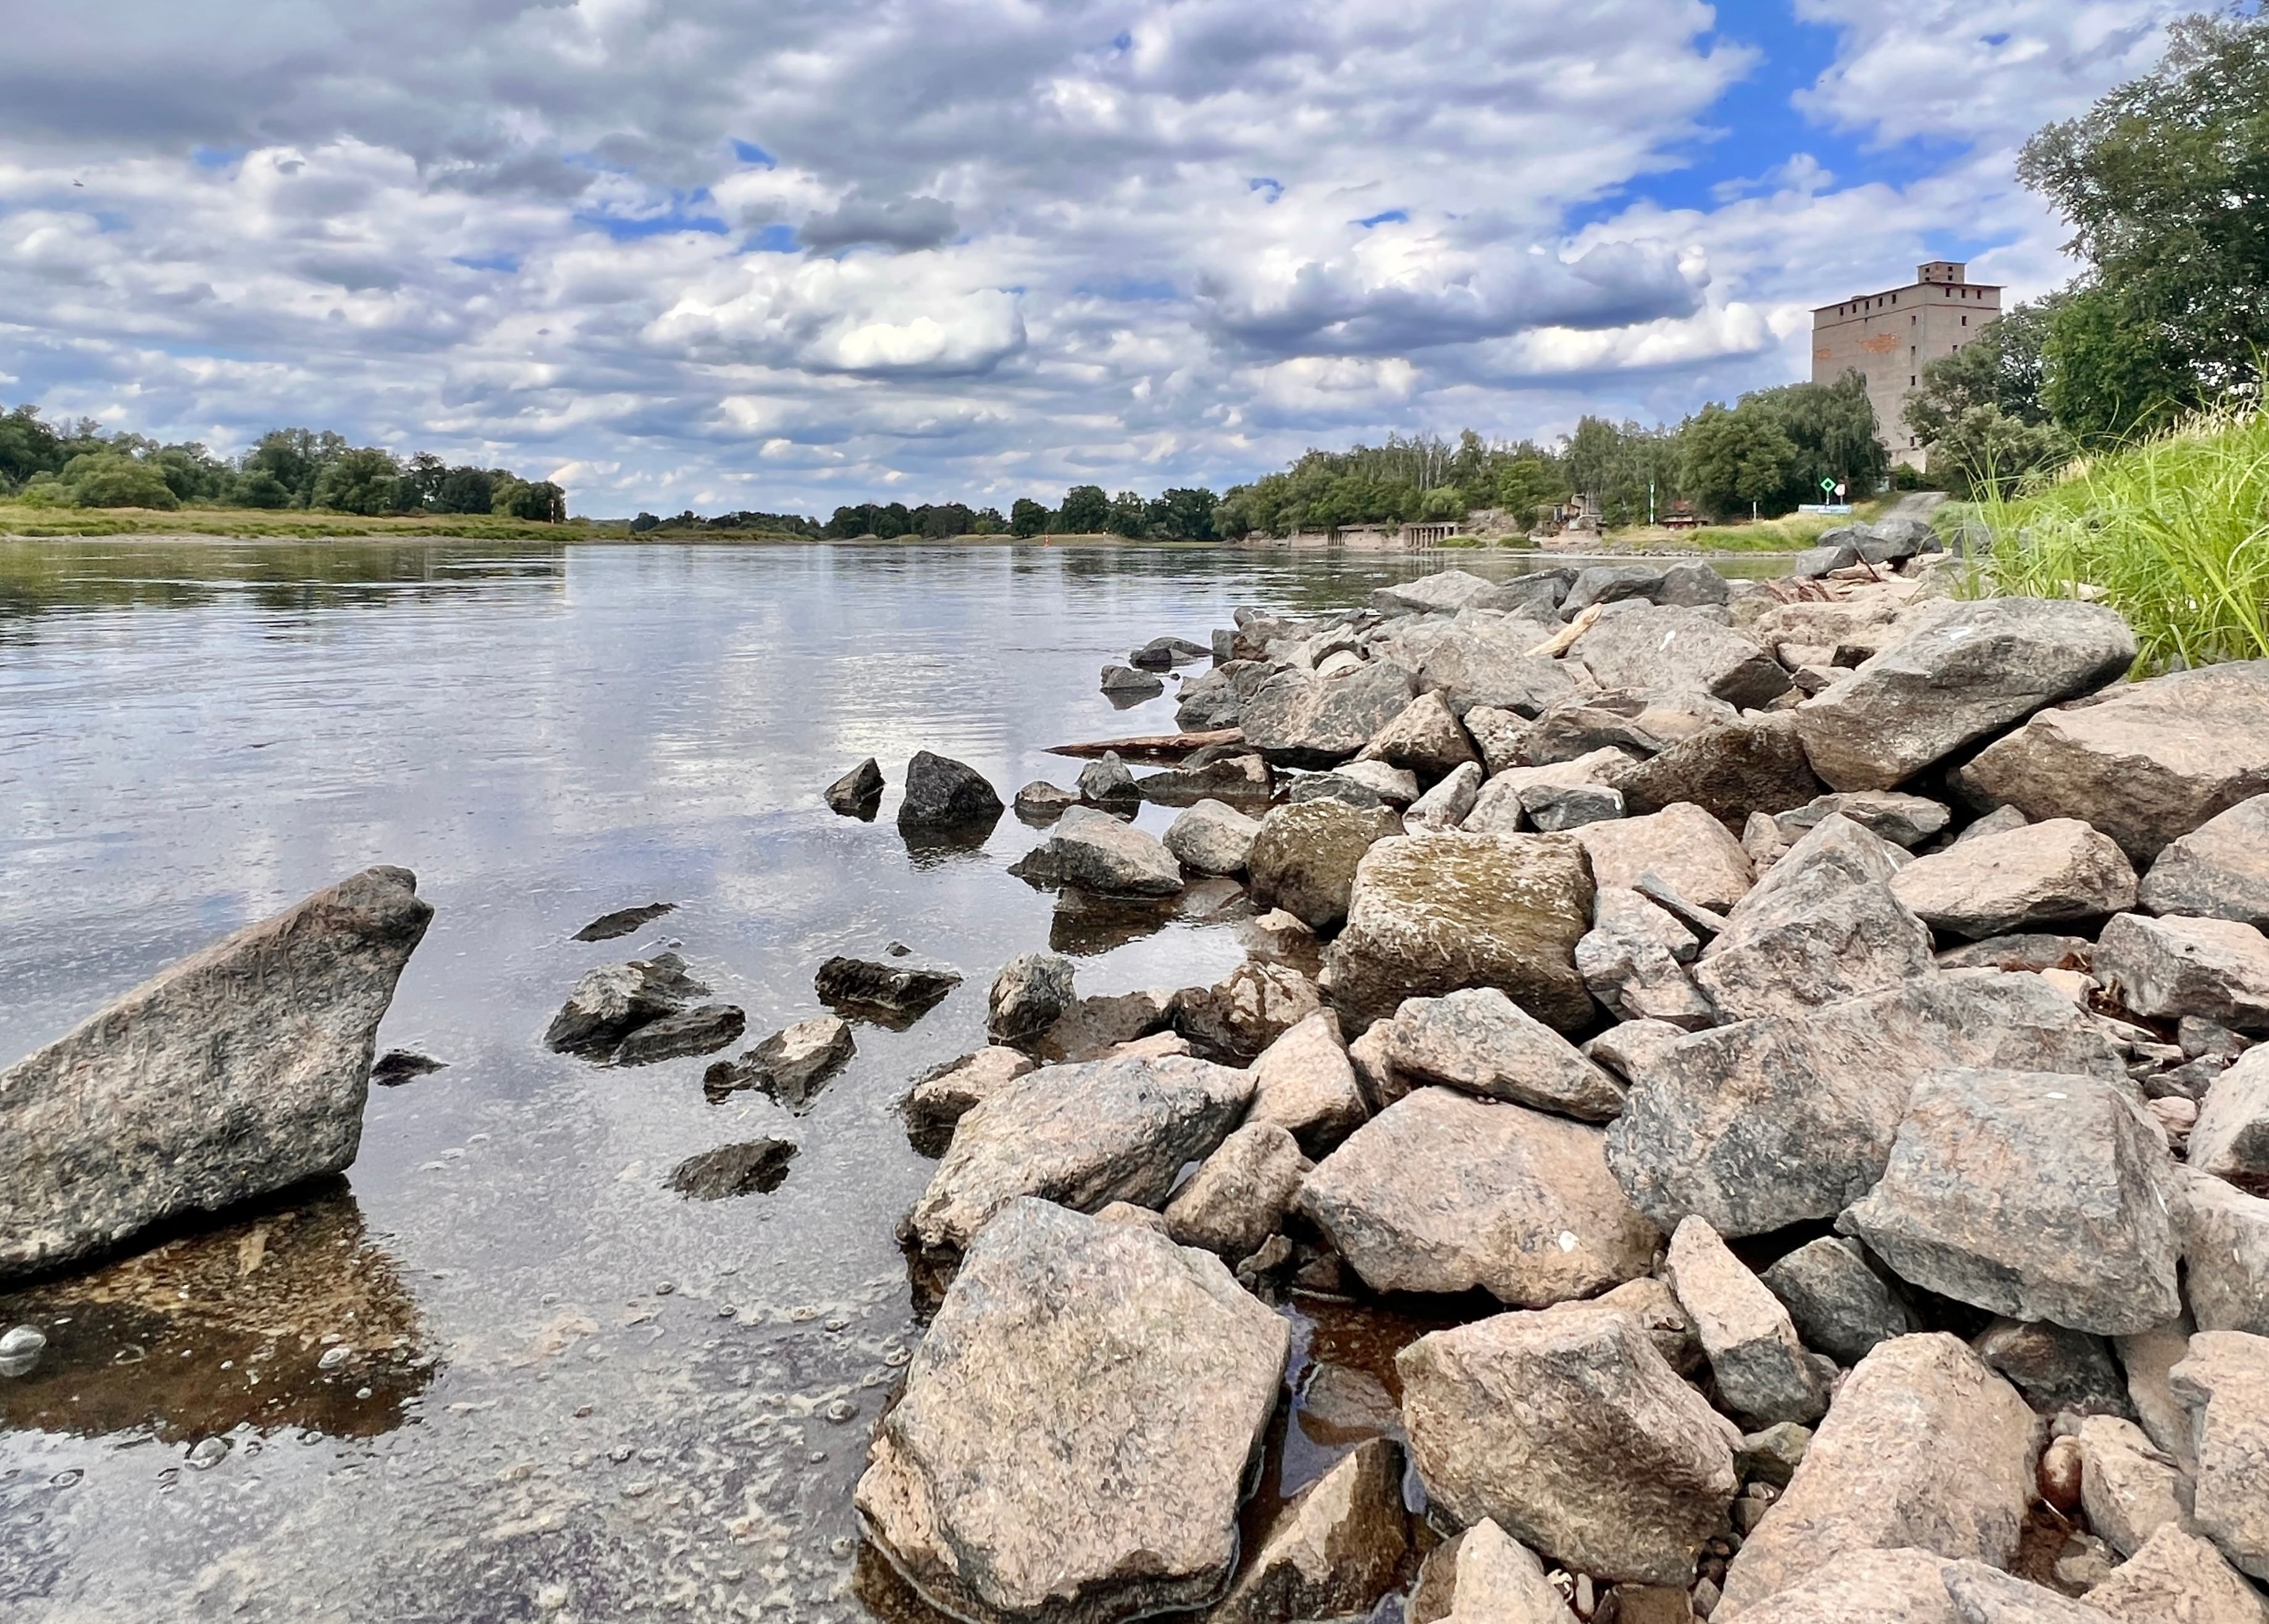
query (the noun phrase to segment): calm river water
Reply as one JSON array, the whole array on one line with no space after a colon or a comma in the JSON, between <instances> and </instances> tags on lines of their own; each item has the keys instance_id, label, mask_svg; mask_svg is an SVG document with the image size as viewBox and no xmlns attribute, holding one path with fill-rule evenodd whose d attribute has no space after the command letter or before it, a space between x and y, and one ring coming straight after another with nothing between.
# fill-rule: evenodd
<instances>
[{"instance_id":1,"label":"calm river water","mask_svg":"<svg viewBox=\"0 0 2269 1624\"><path fill-rule=\"evenodd\" d=\"M1171 727L1172 697L1120 712L1097 692L1098 668L1162 632L1200 640L1242 602L1334 607L1445 560L1142 549L365 546L0 542L0 1067L194 948L373 862L409 866L438 912L380 1035L447 1068L372 1095L360 1159L340 1185L0 1302L0 1324L40 1323L52 1345L31 1377L0 1382L0 1619L80 1620L857 1619L900 1606L858 1549L850 1497L875 1416L919 1332L891 1227L928 1177L891 1107L913 1075L983 1043L984 990L1001 963L1049 942L1053 900L1004 872L1043 836L1008 816L976 852L910 853L891 821L905 758L921 747L971 761L1001 789L1076 772L1048 744ZM543 1052L541 1030L582 971L673 942L758 1036L816 1013L811 972L831 953L876 956L892 941L964 971L965 985L905 1032L859 1026L857 1058L802 1117L750 1092L708 1103L698 1059L614 1071ZM1388 1332L1347 1315L1297 1322L1301 1406L1272 1474L1297 1487L1390 1406L1377 1370ZM1184 921L1134 940L1074 940L1083 994L1209 982L1243 956L1234 925ZM670 1194L662 1178L691 1153L771 1133L801 1147L775 1193L705 1204ZM869 754L893 781L876 823L831 816L820 789ZM596 914L654 900L680 907L639 934L593 946L570 937ZM1519 560L1449 556L1486 573Z\"/></svg>"}]
</instances>

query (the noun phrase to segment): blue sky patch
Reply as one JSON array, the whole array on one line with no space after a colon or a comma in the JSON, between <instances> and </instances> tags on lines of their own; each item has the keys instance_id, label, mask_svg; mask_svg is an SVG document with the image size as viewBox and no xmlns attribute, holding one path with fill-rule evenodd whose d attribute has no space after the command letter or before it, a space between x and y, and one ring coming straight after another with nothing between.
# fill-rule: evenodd
<instances>
[{"instance_id":1,"label":"blue sky patch","mask_svg":"<svg viewBox=\"0 0 2269 1624\"><path fill-rule=\"evenodd\" d=\"M521 262L517 255L507 253L496 253L491 255L453 256L452 262L469 269L517 274Z\"/></svg>"},{"instance_id":2,"label":"blue sky patch","mask_svg":"<svg viewBox=\"0 0 2269 1624\"><path fill-rule=\"evenodd\" d=\"M1353 222L1356 225L1366 229L1374 228L1381 225L1408 223L1410 217L1406 210L1397 208L1385 210Z\"/></svg>"},{"instance_id":3,"label":"blue sky patch","mask_svg":"<svg viewBox=\"0 0 2269 1624\"><path fill-rule=\"evenodd\" d=\"M735 159L742 163L768 168L777 167L777 160L774 156L756 144L735 138L729 143Z\"/></svg>"},{"instance_id":4,"label":"blue sky patch","mask_svg":"<svg viewBox=\"0 0 2269 1624\"><path fill-rule=\"evenodd\" d=\"M794 254L800 251L801 246L795 226L783 223L776 223L765 226L747 240L743 246L743 252L782 254Z\"/></svg>"}]
</instances>

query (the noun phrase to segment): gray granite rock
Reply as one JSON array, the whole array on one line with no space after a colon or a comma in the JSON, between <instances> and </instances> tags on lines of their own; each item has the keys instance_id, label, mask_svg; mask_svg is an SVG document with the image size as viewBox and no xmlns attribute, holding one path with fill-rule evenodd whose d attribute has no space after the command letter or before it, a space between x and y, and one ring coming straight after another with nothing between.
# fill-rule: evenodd
<instances>
[{"instance_id":1,"label":"gray granite rock","mask_svg":"<svg viewBox=\"0 0 2269 1624\"><path fill-rule=\"evenodd\" d=\"M1100 668L1099 687L1102 693L1121 699L1157 698L1164 692L1164 680L1153 673L1117 663L1109 663Z\"/></svg>"},{"instance_id":2,"label":"gray granite rock","mask_svg":"<svg viewBox=\"0 0 2269 1624\"><path fill-rule=\"evenodd\" d=\"M1694 985L1682 964L1698 954L1700 943L1686 925L1634 890L1602 885L1596 899L1593 927L1577 945L1576 962L1595 999L1621 1021L1656 1020L1689 1030L1699 1030L1717 1023L1715 1008Z\"/></svg>"},{"instance_id":3,"label":"gray granite rock","mask_svg":"<svg viewBox=\"0 0 2269 1624\"><path fill-rule=\"evenodd\" d=\"M2110 1576L2086 1592L2086 1604L2119 1624L2269 1624L2269 1607L2259 1592L2208 1541L2173 1525L2163 1526Z\"/></svg>"},{"instance_id":4,"label":"gray granite rock","mask_svg":"<svg viewBox=\"0 0 2269 1624\"><path fill-rule=\"evenodd\" d=\"M1404 814L1405 829L1410 832L1445 830L1459 828L1472 811L1486 775L1480 763L1469 762L1453 770L1409 807Z\"/></svg>"},{"instance_id":5,"label":"gray granite rock","mask_svg":"<svg viewBox=\"0 0 2269 1624\"><path fill-rule=\"evenodd\" d=\"M1893 895L1934 930L1973 939L2034 929L2067 920L2099 919L2135 906L2136 873L2117 845L2083 822L2062 818L2045 820L2005 834L1962 843L1908 863L1890 882Z\"/></svg>"},{"instance_id":6,"label":"gray granite rock","mask_svg":"<svg viewBox=\"0 0 2269 1624\"><path fill-rule=\"evenodd\" d=\"M2257 1580L2269 1580L2269 1339L2234 1331L2202 1331L2192 1337L2187 1356L2169 1372L2174 1394L2190 1415L2198 1460L2194 1512L2197 1527L2231 1562Z\"/></svg>"},{"instance_id":7,"label":"gray granite rock","mask_svg":"<svg viewBox=\"0 0 2269 1624\"><path fill-rule=\"evenodd\" d=\"M1850 1241L1822 1236L1781 1258L1761 1273L1760 1280L1786 1308L1801 1340L1846 1366L1855 1365L1880 1343L1908 1333L1913 1326L1907 1312Z\"/></svg>"},{"instance_id":8,"label":"gray granite rock","mask_svg":"<svg viewBox=\"0 0 2269 1624\"><path fill-rule=\"evenodd\" d=\"M958 972L932 967L859 960L839 955L825 961L814 976L815 993L821 1001L833 1008L876 1016L889 1022L902 1022L924 1014L962 983Z\"/></svg>"},{"instance_id":9,"label":"gray granite rock","mask_svg":"<svg viewBox=\"0 0 2269 1624\"><path fill-rule=\"evenodd\" d=\"M1574 833L1590 858L1595 883L1631 889L1647 874L1657 875L1692 903L1715 910L1729 910L1751 890L1755 880L1749 860L1733 834L1701 807L1681 802L1647 816L1585 825Z\"/></svg>"},{"instance_id":10,"label":"gray granite rock","mask_svg":"<svg viewBox=\"0 0 2269 1624\"><path fill-rule=\"evenodd\" d=\"M1386 1026L1386 1055L1395 1072L1413 1084L1437 1083L1482 1097L1506 1101L1590 1121L1608 1121L1622 1110L1623 1091L1617 1081L1583 1056L1564 1037L1526 1014L1497 988L1477 988L1407 1000Z\"/></svg>"},{"instance_id":11,"label":"gray granite rock","mask_svg":"<svg viewBox=\"0 0 2269 1624\"><path fill-rule=\"evenodd\" d=\"M1950 1563L1942 1577L1960 1624L2105 1624L2098 1610L2052 1591L1981 1563Z\"/></svg>"},{"instance_id":12,"label":"gray granite rock","mask_svg":"<svg viewBox=\"0 0 2269 1624\"><path fill-rule=\"evenodd\" d=\"M1951 821L1951 809L1942 802L1922 796L1895 791L1831 792L1775 816L1782 839L1791 845L1830 814L1840 815L1897 846L1912 849L1942 833ZM2024 826L2021 815L2014 826Z\"/></svg>"},{"instance_id":13,"label":"gray granite rock","mask_svg":"<svg viewBox=\"0 0 2269 1624\"><path fill-rule=\"evenodd\" d=\"M1246 1122L1271 1122L1289 1131L1311 1158L1327 1155L1370 1116L1334 1014L1320 1008L1306 1016L1268 1046L1253 1062L1254 1090Z\"/></svg>"},{"instance_id":14,"label":"gray granite rock","mask_svg":"<svg viewBox=\"0 0 2269 1624\"><path fill-rule=\"evenodd\" d=\"M1776 712L1746 717L1676 742L1649 759L1624 770L1613 781L1632 815L1644 815L1680 802L1697 804L1731 829L1740 829L1752 813L1779 814L1818 798L1822 787L1806 758L1792 712Z\"/></svg>"},{"instance_id":15,"label":"gray granite rock","mask_svg":"<svg viewBox=\"0 0 2269 1624\"><path fill-rule=\"evenodd\" d=\"M1828 1399L1786 1310L1763 1282L1737 1259L1704 1220L1690 1216L1680 1223L1671 1239L1667 1261L1670 1283L1691 1319L1711 1369L1721 1406L1754 1426L1814 1421L1828 1409Z\"/></svg>"},{"instance_id":16,"label":"gray granite rock","mask_svg":"<svg viewBox=\"0 0 2269 1624\"><path fill-rule=\"evenodd\" d=\"M1562 1593L1550 1583L1537 1556L1486 1517L1433 1548L1421 1566L1405 1614L1408 1624L1437 1624L1452 1619L1463 1624L1578 1624Z\"/></svg>"},{"instance_id":17,"label":"gray granite rock","mask_svg":"<svg viewBox=\"0 0 2269 1624\"><path fill-rule=\"evenodd\" d=\"M2027 1322L1999 1317L1970 1340L1981 1360L2014 1384L2036 1410L2050 1415L2064 1413L2128 1418L2132 1414L2125 1377L2106 1339L2045 1322Z\"/></svg>"},{"instance_id":18,"label":"gray granite rock","mask_svg":"<svg viewBox=\"0 0 2269 1624\"><path fill-rule=\"evenodd\" d=\"M1593 785L1562 786L1538 783L1522 790L1518 796L1526 824L1541 832L1561 832L1591 823L1621 818L1626 810L1621 793L1608 786Z\"/></svg>"},{"instance_id":19,"label":"gray granite rock","mask_svg":"<svg viewBox=\"0 0 2269 1624\"><path fill-rule=\"evenodd\" d=\"M870 757L828 786L824 796L829 808L841 816L871 818L886 785L877 760Z\"/></svg>"},{"instance_id":20,"label":"gray granite rock","mask_svg":"<svg viewBox=\"0 0 2269 1624\"><path fill-rule=\"evenodd\" d=\"M2090 1414L2082 1419L2078 1433L2083 1460L2083 1503L2090 1527L2123 1557L2132 1555L2162 1526L2188 1530L2191 1517L2190 1483L2177 1464L2159 1452L2139 1426L2116 1415Z\"/></svg>"},{"instance_id":21,"label":"gray granite rock","mask_svg":"<svg viewBox=\"0 0 2269 1624\"><path fill-rule=\"evenodd\" d=\"M1465 720L1469 732L1474 727L1471 712L1481 708L1531 720L1549 705L1592 690L1596 685L1582 665L1528 653L1549 635L1535 622L1515 618L1488 626L1452 626L1427 647L1417 667L1421 685L1440 695L1455 715Z\"/></svg>"},{"instance_id":22,"label":"gray granite rock","mask_svg":"<svg viewBox=\"0 0 2269 1624\"><path fill-rule=\"evenodd\" d=\"M988 1033L995 1043L1021 1045L1041 1037L1071 1008L1075 1000L1074 967L1070 961L1055 955L1034 953L1015 958L997 974L988 993Z\"/></svg>"},{"instance_id":23,"label":"gray granite rock","mask_svg":"<svg viewBox=\"0 0 2269 1624\"><path fill-rule=\"evenodd\" d=\"M1405 582L1374 588L1370 598L1371 607L1379 614L1388 616L1452 613L1495 593L1495 583L1466 571L1452 568Z\"/></svg>"},{"instance_id":24,"label":"gray granite rock","mask_svg":"<svg viewBox=\"0 0 2269 1624\"><path fill-rule=\"evenodd\" d=\"M2250 1032L2269 1030L2269 937L2250 925L2226 919L2124 913L2114 917L2103 929L2094 959L2094 973L2137 1015L2160 1018L2198 1017Z\"/></svg>"},{"instance_id":25,"label":"gray granite rock","mask_svg":"<svg viewBox=\"0 0 2269 1624\"><path fill-rule=\"evenodd\" d=\"M1644 606L1605 616L1577 639L1569 657L1580 660L1603 689L1650 687L1699 693L1743 709L1764 705L1789 690L1788 675L1765 649L1693 609Z\"/></svg>"},{"instance_id":26,"label":"gray granite rock","mask_svg":"<svg viewBox=\"0 0 2269 1624\"><path fill-rule=\"evenodd\" d=\"M2185 1172L2182 1237L2187 1289L2199 1329L2236 1330L2269 1338L2269 1200L2250 1194L2194 1165Z\"/></svg>"},{"instance_id":27,"label":"gray granite rock","mask_svg":"<svg viewBox=\"0 0 2269 1624\"><path fill-rule=\"evenodd\" d=\"M2140 887L2140 904L2147 912L2236 919L2259 928L2269 928L2269 794L2242 801L2169 844L2156 857Z\"/></svg>"},{"instance_id":28,"label":"gray granite rock","mask_svg":"<svg viewBox=\"0 0 2269 1624\"><path fill-rule=\"evenodd\" d=\"M1580 570L1560 604L1561 618L1571 621L1580 612L1597 605L1632 599L1651 600L1664 584L1666 566L1652 561L1627 564L1590 565Z\"/></svg>"},{"instance_id":29,"label":"gray granite rock","mask_svg":"<svg viewBox=\"0 0 2269 1624\"><path fill-rule=\"evenodd\" d=\"M667 951L649 960L636 960L589 971L579 978L544 1034L545 1045L555 1052L595 1056L609 1055L631 1031L686 1008L694 999L706 995L711 989L688 974L684 959Z\"/></svg>"},{"instance_id":30,"label":"gray granite rock","mask_svg":"<svg viewBox=\"0 0 2269 1624\"><path fill-rule=\"evenodd\" d=\"M907 767L904 797L896 818L902 831L958 830L979 825L990 825L1005 809L996 792L985 778L968 764L924 750L914 754Z\"/></svg>"},{"instance_id":31,"label":"gray granite rock","mask_svg":"<svg viewBox=\"0 0 2269 1624\"><path fill-rule=\"evenodd\" d=\"M1861 1551L1849 1555L1752 1606L1737 1610L1744 1624L1962 1624L1945 1586L1946 1560L1932 1552L1911 1548ZM1731 1617L1734 1610L1721 1607L1714 1616ZM1822 551L1850 552L1847 548Z\"/></svg>"},{"instance_id":32,"label":"gray granite rock","mask_svg":"<svg viewBox=\"0 0 2269 1624\"><path fill-rule=\"evenodd\" d=\"M960 1118L979 1104L1037 1067L1033 1059L1017 1049L995 1045L947 1061L916 1081L901 1108L910 1140L923 1155L941 1155Z\"/></svg>"},{"instance_id":33,"label":"gray granite rock","mask_svg":"<svg viewBox=\"0 0 2269 1624\"><path fill-rule=\"evenodd\" d=\"M1331 765L1353 757L1407 706L1415 691L1410 672L1389 661L1372 661L1332 680L1298 670L1282 671L1261 683L1242 711L1240 721L1245 741L1274 764L1315 767Z\"/></svg>"},{"instance_id":34,"label":"gray granite rock","mask_svg":"<svg viewBox=\"0 0 2269 1624\"><path fill-rule=\"evenodd\" d=\"M1101 757L1083 764L1075 781L1082 801L1098 806L1125 805L1141 799L1133 773L1116 752L1107 751Z\"/></svg>"},{"instance_id":35,"label":"gray granite rock","mask_svg":"<svg viewBox=\"0 0 2269 1624\"><path fill-rule=\"evenodd\" d=\"M1396 808L1406 807L1416 800L1420 793L1420 776L1408 769L1393 765L1382 760L1357 758L1335 769L1326 778L1356 785L1370 792L1382 804ZM1295 799L1300 798L1297 793L1303 785L1295 785Z\"/></svg>"},{"instance_id":36,"label":"gray granite rock","mask_svg":"<svg viewBox=\"0 0 2269 1624\"><path fill-rule=\"evenodd\" d=\"M713 1052L738 1039L745 1029L745 1014L739 1007L722 1003L707 1003L684 1009L638 1027L624 1037L610 1057L614 1065L627 1067L647 1065Z\"/></svg>"},{"instance_id":37,"label":"gray granite rock","mask_svg":"<svg viewBox=\"0 0 2269 1624\"><path fill-rule=\"evenodd\" d=\"M1477 752L1446 698L1438 691L1426 691L1411 700L1401 712L1375 734L1358 755L1358 760L1382 762L1415 773L1422 783L1431 784L1462 764L1477 760Z\"/></svg>"},{"instance_id":38,"label":"gray granite rock","mask_svg":"<svg viewBox=\"0 0 2269 1624\"><path fill-rule=\"evenodd\" d=\"M1183 989L1174 994L1170 1014L1171 1023L1201 1053L1237 1066L1249 1065L1268 1047L1322 1008L1316 985L1289 965L1247 960L1209 987Z\"/></svg>"},{"instance_id":39,"label":"gray granite rock","mask_svg":"<svg viewBox=\"0 0 2269 1624\"><path fill-rule=\"evenodd\" d=\"M1635 757L1652 756L1709 729L1734 722L1740 714L1733 705L1702 693L1650 687L1584 693L1559 701L1541 712L1523 741L1529 759L1537 764L1563 763L1609 747Z\"/></svg>"},{"instance_id":40,"label":"gray granite rock","mask_svg":"<svg viewBox=\"0 0 2269 1624\"><path fill-rule=\"evenodd\" d=\"M1164 1209L1169 1233L1178 1243L1214 1251L1232 1264L1250 1255L1281 1228L1311 1167L1290 1133L1275 1123L1250 1122L1231 1133L1180 1187Z\"/></svg>"},{"instance_id":41,"label":"gray granite rock","mask_svg":"<svg viewBox=\"0 0 2269 1624\"><path fill-rule=\"evenodd\" d=\"M1248 866L1252 845L1260 830L1260 821L1214 799L1201 800L1177 816L1164 838L1164 848L1186 868L1204 875L1228 875L1243 873Z\"/></svg>"},{"instance_id":42,"label":"gray granite rock","mask_svg":"<svg viewBox=\"0 0 2269 1624\"><path fill-rule=\"evenodd\" d=\"M1372 846L1393 830L1393 815L1327 800L1276 807L1263 817L1248 852L1251 891L1258 905L1283 908L1315 930L1338 926L1347 914L1359 864Z\"/></svg>"},{"instance_id":43,"label":"gray granite rock","mask_svg":"<svg viewBox=\"0 0 2269 1624\"><path fill-rule=\"evenodd\" d=\"M1068 809L1056 825L1046 847L1062 884L1104 896L1166 897L1179 891L1184 883L1180 865L1157 837L1104 811L1084 806Z\"/></svg>"},{"instance_id":44,"label":"gray granite rock","mask_svg":"<svg viewBox=\"0 0 2269 1624\"><path fill-rule=\"evenodd\" d=\"M1523 798L1539 787L1604 787L1608 780L1633 759L1620 749L1602 749L1580 757L1538 766L1512 766L1498 771L1481 786L1463 826L1474 832L1514 833L1524 826Z\"/></svg>"}]
</instances>

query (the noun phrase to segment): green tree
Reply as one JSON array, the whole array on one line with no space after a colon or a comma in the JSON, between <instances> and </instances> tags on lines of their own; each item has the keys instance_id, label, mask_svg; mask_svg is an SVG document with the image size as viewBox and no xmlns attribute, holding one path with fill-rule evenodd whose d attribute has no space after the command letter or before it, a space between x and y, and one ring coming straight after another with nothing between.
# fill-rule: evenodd
<instances>
[{"instance_id":1,"label":"green tree","mask_svg":"<svg viewBox=\"0 0 2269 1624\"><path fill-rule=\"evenodd\" d=\"M327 461L317 476L308 498L309 506L368 516L392 511L395 491L402 471L394 456L381 448L352 448Z\"/></svg>"},{"instance_id":2,"label":"green tree","mask_svg":"<svg viewBox=\"0 0 2269 1624\"><path fill-rule=\"evenodd\" d=\"M306 507L312 500L314 484L323 468L344 455L351 448L344 437L334 432L301 429L279 429L268 432L244 458L240 469L244 474L265 473L287 493L286 506Z\"/></svg>"},{"instance_id":3,"label":"green tree","mask_svg":"<svg viewBox=\"0 0 2269 1624\"><path fill-rule=\"evenodd\" d=\"M1718 520L1746 515L1754 510L1777 514L1796 505L1787 498L1797 477L1800 452L1771 410L1733 408L1713 403L1705 407L1681 431L1681 493L1706 515Z\"/></svg>"},{"instance_id":4,"label":"green tree","mask_svg":"<svg viewBox=\"0 0 2269 1624\"><path fill-rule=\"evenodd\" d=\"M2085 447L2112 446L2167 424L2199 401L2195 376L2171 348L2164 328L2139 318L2129 294L2087 285L2068 293L2051 317L2044 343L2044 402L2057 424Z\"/></svg>"},{"instance_id":5,"label":"green tree","mask_svg":"<svg viewBox=\"0 0 2269 1624\"><path fill-rule=\"evenodd\" d=\"M445 513L493 513L499 472L470 466L458 466L448 469L438 480L431 506L433 511Z\"/></svg>"},{"instance_id":6,"label":"green tree","mask_svg":"<svg viewBox=\"0 0 2269 1624\"><path fill-rule=\"evenodd\" d=\"M59 434L41 418L38 408L26 403L0 417L0 487L11 488L22 485L36 474L58 472L65 461Z\"/></svg>"},{"instance_id":7,"label":"green tree","mask_svg":"<svg viewBox=\"0 0 2269 1624\"><path fill-rule=\"evenodd\" d=\"M157 466L116 452L106 451L78 454L63 469L60 481L69 488L77 505L86 507L176 510L181 505Z\"/></svg>"},{"instance_id":8,"label":"green tree","mask_svg":"<svg viewBox=\"0 0 2269 1624\"><path fill-rule=\"evenodd\" d=\"M1212 491L1203 488L1169 488L1145 507L1145 531L1165 540L1209 540L1216 537L1216 515L1220 501Z\"/></svg>"},{"instance_id":9,"label":"green tree","mask_svg":"<svg viewBox=\"0 0 2269 1624\"><path fill-rule=\"evenodd\" d=\"M1009 523L1010 535L1021 538L1030 538L1044 534L1049 528L1053 515L1050 510L1038 501L1027 498L1018 498L1012 504Z\"/></svg>"},{"instance_id":10,"label":"green tree","mask_svg":"<svg viewBox=\"0 0 2269 1624\"><path fill-rule=\"evenodd\" d=\"M1063 534L1099 534L1108 530L1111 515L1110 499L1100 487L1090 484L1070 487L1058 514L1057 529Z\"/></svg>"}]
</instances>

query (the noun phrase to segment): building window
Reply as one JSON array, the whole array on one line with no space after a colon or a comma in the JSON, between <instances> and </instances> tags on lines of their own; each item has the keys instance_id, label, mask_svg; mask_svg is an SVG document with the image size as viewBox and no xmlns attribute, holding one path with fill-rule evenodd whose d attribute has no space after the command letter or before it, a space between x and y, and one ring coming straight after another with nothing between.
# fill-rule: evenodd
<instances>
[{"instance_id":1,"label":"building window","mask_svg":"<svg viewBox=\"0 0 2269 1624\"><path fill-rule=\"evenodd\" d=\"M1911 388L1916 387L1918 380L1915 375L1911 375L1910 383Z\"/></svg>"},{"instance_id":2,"label":"building window","mask_svg":"<svg viewBox=\"0 0 2269 1624\"><path fill-rule=\"evenodd\" d=\"M1968 321L1967 314L1965 313L1962 318L1962 325L1966 328Z\"/></svg>"}]
</instances>

